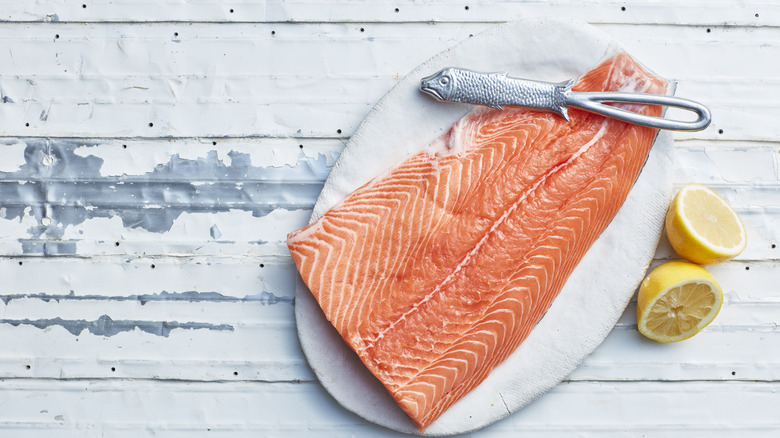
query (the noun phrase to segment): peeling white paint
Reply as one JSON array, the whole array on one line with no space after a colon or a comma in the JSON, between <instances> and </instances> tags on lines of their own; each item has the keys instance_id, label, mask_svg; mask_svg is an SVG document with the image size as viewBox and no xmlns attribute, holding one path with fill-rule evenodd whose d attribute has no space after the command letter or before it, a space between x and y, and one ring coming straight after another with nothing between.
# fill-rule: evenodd
<instances>
[{"instance_id":1,"label":"peeling white paint","mask_svg":"<svg viewBox=\"0 0 780 438\"><path fill-rule=\"evenodd\" d=\"M23 253L22 247L22 243L18 240L20 236L29 236L29 230L37 226L38 222L36 218L30 214L31 210L29 207L24 210L24 214L19 218L11 219L0 219L0 254L18 255ZM5 216L5 210L2 215Z\"/></svg>"},{"instance_id":2,"label":"peeling white paint","mask_svg":"<svg viewBox=\"0 0 780 438\"><path fill-rule=\"evenodd\" d=\"M211 228L216 225L222 234L216 241L240 241L279 242L286 241L286 235L292 230L291 226L303 226L308 223L310 211L304 210L291 211L284 209L277 209L262 218L253 217L251 212L241 211L236 211L212 213L184 213L176 219L170 231L160 234L158 238L166 240L188 239L203 240L214 239L211 235Z\"/></svg>"},{"instance_id":3,"label":"peeling white paint","mask_svg":"<svg viewBox=\"0 0 780 438\"><path fill-rule=\"evenodd\" d=\"M139 153L132 149L128 151L118 144L113 144L107 147L98 145L92 146L83 146L74 150L75 154L82 157L96 157L103 160L100 170L101 176L124 176L135 175L139 176L149 172L153 171L156 166L168 162L172 154L162 148L157 149L146 153Z\"/></svg>"},{"instance_id":4,"label":"peeling white paint","mask_svg":"<svg viewBox=\"0 0 780 438\"><path fill-rule=\"evenodd\" d=\"M112 240L122 238L127 235L121 218L117 216L109 218L91 218L79 224L71 225L67 225L64 230L63 237L64 240L81 240L86 236L99 240L105 239ZM149 238L153 233L146 232L145 237ZM126 230L131 233L135 231L133 228Z\"/></svg>"},{"instance_id":5,"label":"peeling white paint","mask_svg":"<svg viewBox=\"0 0 780 438\"><path fill-rule=\"evenodd\" d=\"M122 242L131 241L148 242L153 241L168 242L173 246L180 245L184 240L198 243L213 240L228 242L284 242L289 232L306 224L310 215L310 210L288 210L279 208L262 217L254 217L250 211L234 211L210 213L183 213L174 221L170 230L162 233L156 233L140 228L127 228L120 217L88 219L80 224L66 226L62 239L80 241L87 236L92 240L118 241ZM210 234L212 226L217 226L222 236L216 239ZM7 236L18 235L21 228L8 229ZM15 221L0 221L0 233L4 233L2 224Z\"/></svg>"},{"instance_id":6,"label":"peeling white paint","mask_svg":"<svg viewBox=\"0 0 780 438\"><path fill-rule=\"evenodd\" d=\"M25 156L24 156L26 145L24 142L15 142L15 143L0 145L0 152L3 158L0 162L0 172L15 172L26 163Z\"/></svg>"},{"instance_id":7,"label":"peeling white paint","mask_svg":"<svg viewBox=\"0 0 780 438\"><path fill-rule=\"evenodd\" d=\"M302 148L304 142L292 140L286 141L271 140L267 141L252 139L245 140L227 139L196 141L170 140L160 144L145 142L107 140L99 144L85 145L75 149L74 153L81 157L95 157L101 159L100 175L104 177L142 176L171 161L172 157L177 156L181 159L191 160L206 159L210 153L215 153L219 161L228 168L232 165L231 153L247 154L253 167L294 167L301 164L306 159L317 160L324 156L327 166L331 166L344 146L340 141L332 142L317 140L312 143L306 140L307 146ZM21 156L23 161L24 143L21 143ZM19 170L16 168L7 171Z\"/></svg>"}]
</instances>

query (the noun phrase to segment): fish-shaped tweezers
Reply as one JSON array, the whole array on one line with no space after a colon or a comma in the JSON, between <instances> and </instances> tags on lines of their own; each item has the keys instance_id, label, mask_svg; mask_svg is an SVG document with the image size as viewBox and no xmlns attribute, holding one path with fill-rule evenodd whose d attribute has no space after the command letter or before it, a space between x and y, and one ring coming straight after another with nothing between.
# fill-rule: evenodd
<instances>
[{"instance_id":1,"label":"fish-shaped tweezers","mask_svg":"<svg viewBox=\"0 0 780 438\"><path fill-rule=\"evenodd\" d=\"M499 109L509 106L527 107L554 112L569 121L567 108L574 107L634 124L667 130L690 131L704 130L711 123L711 114L707 107L695 101L666 95L616 92L571 92L572 81L553 83L509 77L506 73L483 73L459 68L449 67L421 80L420 90L439 100L483 105ZM645 115L605 104L605 102L616 103L650 104L678 108L696 113L697 119L693 121L673 120Z\"/></svg>"}]
</instances>

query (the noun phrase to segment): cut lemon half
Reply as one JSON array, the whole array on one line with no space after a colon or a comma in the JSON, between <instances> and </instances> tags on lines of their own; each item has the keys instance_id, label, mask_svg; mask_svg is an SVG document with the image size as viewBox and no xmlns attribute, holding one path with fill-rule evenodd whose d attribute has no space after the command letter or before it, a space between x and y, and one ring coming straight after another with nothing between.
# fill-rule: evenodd
<instances>
[{"instance_id":1,"label":"cut lemon half","mask_svg":"<svg viewBox=\"0 0 780 438\"><path fill-rule=\"evenodd\" d=\"M679 255L692 262L705 265L723 262L732 258L739 254L745 249L747 240L745 228L740 218L724 199L711 190L699 184L689 184L680 189L672 202L665 221L668 240Z\"/></svg>"},{"instance_id":2,"label":"cut lemon half","mask_svg":"<svg viewBox=\"0 0 780 438\"><path fill-rule=\"evenodd\" d=\"M719 312L723 299L721 287L710 273L700 266L688 262L674 261L662 265L653 270L642 282L637 297L637 318L639 331L648 338L662 342L676 342L690 338L711 322Z\"/></svg>"}]
</instances>

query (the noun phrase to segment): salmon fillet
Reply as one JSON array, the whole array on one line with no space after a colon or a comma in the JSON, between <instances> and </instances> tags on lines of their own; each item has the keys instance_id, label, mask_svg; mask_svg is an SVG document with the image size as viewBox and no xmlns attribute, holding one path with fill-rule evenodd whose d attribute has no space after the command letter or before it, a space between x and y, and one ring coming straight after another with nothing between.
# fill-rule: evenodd
<instances>
[{"instance_id":1,"label":"salmon fillet","mask_svg":"<svg viewBox=\"0 0 780 438\"><path fill-rule=\"evenodd\" d=\"M549 113L517 108L502 110L479 108L457 121L449 131L422 150L354 192L312 224L288 235L288 246L302 278L330 322L421 431L480 382L522 343L550 306L578 262L619 210L640 172L658 131L571 109L569 122ZM642 69L628 54L619 53L585 74L573 88L578 91L622 91L664 94L667 82ZM648 115L661 116L660 106L620 105Z\"/></svg>"}]
</instances>

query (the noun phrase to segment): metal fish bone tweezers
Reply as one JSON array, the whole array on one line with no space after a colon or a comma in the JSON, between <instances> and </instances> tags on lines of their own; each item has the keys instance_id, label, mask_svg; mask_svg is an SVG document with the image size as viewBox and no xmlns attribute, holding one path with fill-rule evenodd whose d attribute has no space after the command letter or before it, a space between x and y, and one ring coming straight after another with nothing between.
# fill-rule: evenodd
<instances>
[{"instance_id":1,"label":"metal fish bone tweezers","mask_svg":"<svg viewBox=\"0 0 780 438\"><path fill-rule=\"evenodd\" d=\"M509 106L520 106L550 111L556 113L568 121L567 108L574 107L634 124L667 130L690 131L704 130L711 123L711 114L707 107L695 101L666 95L616 92L575 92L570 89L573 81L554 83L529 80L510 77L505 73L482 73L464 69L450 67L443 69L435 74L422 79L420 89L438 100L483 105L499 109ZM693 121L682 121L650 116L604 104L605 102L616 103L648 104L679 108L696 113L697 119Z\"/></svg>"}]
</instances>

